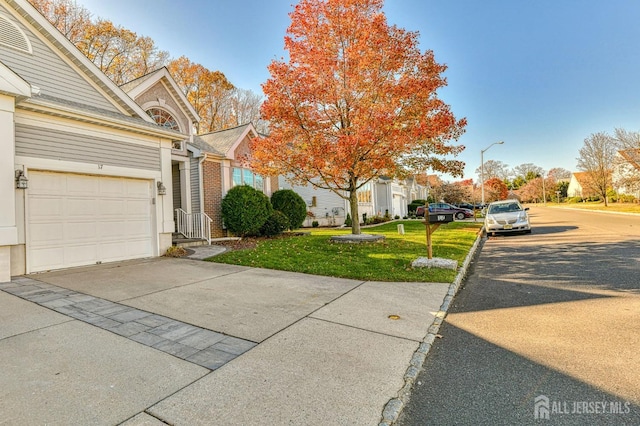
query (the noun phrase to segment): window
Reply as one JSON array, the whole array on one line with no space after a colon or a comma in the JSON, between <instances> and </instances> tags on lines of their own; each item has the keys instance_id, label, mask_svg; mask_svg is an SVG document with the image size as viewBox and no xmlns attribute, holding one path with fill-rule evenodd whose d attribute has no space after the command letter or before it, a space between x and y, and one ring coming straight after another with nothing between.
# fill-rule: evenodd
<instances>
[{"instance_id":1,"label":"window","mask_svg":"<svg viewBox=\"0 0 640 426\"><path fill-rule=\"evenodd\" d=\"M264 177L254 174L251 170L240 168L232 168L232 176L233 186L242 185L248 185L260 191L264 192Z\"/></svg>"},{"instance_id":2,"label":"window","mask_svg":"<svg viewBox=\"0 0 640 426\"><path fill-rule=\"evenodd\" d=\"M149 109L146 111L149 116L153 118L155 122L161 126L177 131L181 131L180 130L177 120L168 112L160 108L155 107ZM178 150L183 150L183 141L174 141L173 145L173 149Z\"/></svg>"},{"instance_id":3,"label":"window","mask_svg":"<svg viewBox=\"0 0 640 426\"><path fill-rule=\"evenodd\" d=\"M258 175L253 175L256 177L254 178L255 184L255 189L264 192L264 184L263 177Z\"/></svg>"},{"instance_id":4,"label":"window","mask_svg":"<svg viewBox=\"0 0 640 426\"><path fill-rule=\"evenodd\" d=\"M371 189L371 185L372 184L368 183L363 186L357 191L357 198L359 203L371 203L372 201Z\"/></svg>"},{"instance_id":5,"label":"window","mask_svg":"<svg viewBox=\"0 0 640 426\"><path fill-rule=\"evenodd\" d=\"M147 114L153 118L156 123L160 125L168 128L173 130L180 131L178 124L171 114L164 110L159 108L152 108L147 110Z\"/></svg>"},{"instance_id":6,"label":"window","mask_svg":"<svg viewBox=\"0 0 640 426\"><path fill-rule=\"evenodd\" d=\"M242 169L236 168L234 168L232 172L233 174L233 186L242 185Z\"/></svg>"}]
</instances>

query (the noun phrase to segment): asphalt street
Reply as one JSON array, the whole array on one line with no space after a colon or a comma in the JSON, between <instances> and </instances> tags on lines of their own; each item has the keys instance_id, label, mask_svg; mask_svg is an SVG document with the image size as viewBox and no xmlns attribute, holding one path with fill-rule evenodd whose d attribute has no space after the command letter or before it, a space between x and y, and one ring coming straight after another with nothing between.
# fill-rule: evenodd
<instances>
[{"instance_id":1,"label":"asphalt street","mask_svg":"<svg viewBox=\"0 0 640 426\"><path fill-rule=\"evenodd\" d=\"M540 207L530 209L533 234L490 237L486 240L451 308L412 391L412 395L398 422L402 426L431 424L438 425L558 424L563 425L640 425L640 260L640 215L619 215Z\"/></svg>"}]
</instances>

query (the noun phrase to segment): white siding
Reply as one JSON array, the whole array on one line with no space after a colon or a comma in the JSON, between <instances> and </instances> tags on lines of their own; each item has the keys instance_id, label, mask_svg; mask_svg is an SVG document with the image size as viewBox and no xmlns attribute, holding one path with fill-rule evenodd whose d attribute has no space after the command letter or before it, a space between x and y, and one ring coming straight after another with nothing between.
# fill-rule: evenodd
<instances>
[{"instance_id":1,"label":"white siding","mask_svg":"<svg viewBox=\"0 0 640 426\"><path fill-rule=\"evenodd\" d=\"M330 190L324 189L316 189L310 185L303 186L299 185L293 186L288 182L284 178L280 177L279 182L280 189L292 189L303 198L307 205L307 210L313 213L314 217L305 221L304 226L310 226L313 220L317 220L321 226L339 226L343 224L346 216L345 207L345 200Z\"/></svg>"}]
</instances>

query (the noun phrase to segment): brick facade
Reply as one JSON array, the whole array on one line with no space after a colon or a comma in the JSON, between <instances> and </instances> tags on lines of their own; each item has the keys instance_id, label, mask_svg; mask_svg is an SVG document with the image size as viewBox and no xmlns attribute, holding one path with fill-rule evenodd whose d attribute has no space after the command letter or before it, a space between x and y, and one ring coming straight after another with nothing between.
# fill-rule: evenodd
<instances>
[{"instance_id":1,"label":"brick facade","mask_svg":"<svg viewBox=\"0 0 640 426\"><path fill-rule=\"evenodd\" d=\"M223 225L221 209L223 183L222 182L222 176L221 163L215 161L207 160L202 163L203 194L204 202L203 211L212 219L211 230L211 236L215 238L223 237L227 236L227 232L223 229Z\"/></svg>"}]
</instances>

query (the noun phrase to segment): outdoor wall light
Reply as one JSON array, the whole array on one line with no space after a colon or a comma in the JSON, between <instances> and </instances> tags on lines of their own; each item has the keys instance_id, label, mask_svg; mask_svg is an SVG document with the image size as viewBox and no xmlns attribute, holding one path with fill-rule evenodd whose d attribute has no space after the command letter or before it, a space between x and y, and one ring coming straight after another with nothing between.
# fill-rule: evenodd
<instances>
[{"instance_id":1,"label":"outdoor wall light","mask_svg":"<svg viewBox=\"0 0 640 426\"><path fill-rule=\"evenodd\" d=\"M157 184L157 194L160 195L166 195L167 190L166 189L166 188L161 181L158 181Z\"/></svg>"},{"instance_id":2,"label":"outdoor wall light","mask_svg":"<svg viewBox=\"0 0 640 426\"><path fill-rule=\"evenodd\" d=\"M27 189L28 187L28 180L26 176L24 175L24 171L22 170L15 170L15 174L16 186L17 189Z\"/></svg>"}]
</instances>

